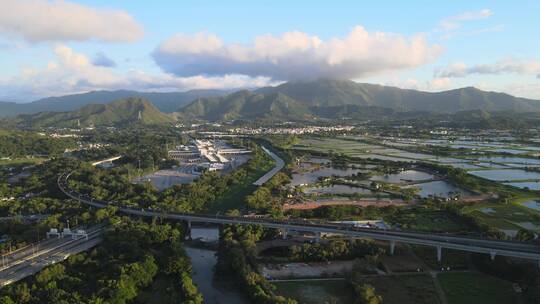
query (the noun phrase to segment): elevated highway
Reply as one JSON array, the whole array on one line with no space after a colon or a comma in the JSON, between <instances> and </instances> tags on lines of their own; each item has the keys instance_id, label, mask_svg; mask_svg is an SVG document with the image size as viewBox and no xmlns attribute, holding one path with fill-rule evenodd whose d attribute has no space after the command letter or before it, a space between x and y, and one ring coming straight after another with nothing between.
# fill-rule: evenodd
<instances>
[{"instance_id":1,"label":"elevated highway","mask_svg":"<svg viewBox=\"0 0 540 304\"><path fill-rule=\"evenodd\" d=\"M322 233L339 234L354 238L368 238L390 242L390 252L393 253L396 241L409 244L431 246L437 248L437 257L440 262L443 248L478 253L490 254L492 260L496 255L533 260L540 264L540 245L531 243L480 238L449 234L441 234L394 230L350 227L350 225L302 220L281 220L245 217L237 217L214 215L175 213L167 213L153 210L128 208L121 206L116 206L120 212L132 215L186 221L189 225L193 222L224 224L259 225L269 228L280 229L285 236L288 231L296 231L309 232L318 235ZM59 176L58 181L58 186L67 196L80 202L101 209L113 203L106 201L99 201L70 189L68 184L70 173Z\"/></svg>"},{"instance_id":2,"label":"elevated highway","mask_svg":"<svg viewBox=\"0 0 540 304\"><path fill-rule=\"evenodd\" d=\"M0 268L0 288L25 278L38 272L46 266L59 262L66 259L71 255L84 251L95 246L101 242L101 234L104 228L102 224L92 227L88 231L87 237L69 238L50 238L37 243L32 244L7 254L1 256L2 264Z\"/></svg>"}]
</instances>

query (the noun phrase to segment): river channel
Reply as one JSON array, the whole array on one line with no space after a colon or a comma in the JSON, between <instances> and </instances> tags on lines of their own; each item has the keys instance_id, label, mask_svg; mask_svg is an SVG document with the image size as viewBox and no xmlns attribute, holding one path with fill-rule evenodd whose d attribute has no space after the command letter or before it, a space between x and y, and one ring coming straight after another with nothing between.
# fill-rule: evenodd
<instances>
[{"instance_id":1,"label":"river channel","mask_svg":"<svg viewBox=\"0 0 540 304\"><path fill-rule=\"evenodd\" d=\"M220 282L219 279L214 278L214 267L217 262L216 251L208 249L191 246L187 245L185 249L188 255L191 259L193 270L193 280L204 297L205 303L212 304L240 304L249 303L248 299L241 293L241 291L229 282ZM216 242L219 238L219 231L217 227L193 227L191 231L193 240L200 239L205 242Z\"/></svg>"}]
</instances>

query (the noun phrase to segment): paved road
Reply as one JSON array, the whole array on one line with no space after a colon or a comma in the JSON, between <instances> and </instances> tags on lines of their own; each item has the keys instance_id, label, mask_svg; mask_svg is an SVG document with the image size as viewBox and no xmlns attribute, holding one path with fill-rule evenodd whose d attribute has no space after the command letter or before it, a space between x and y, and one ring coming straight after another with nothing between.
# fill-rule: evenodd
<instances>
[{"instance_id":1,"label":"paved road","mask_svg":"<svg viewBox=\"0 0 540 304\"><path fill-rule=\"evenodd\" d=\"M350 225L333 223L308 221L299 219L295 220L281 220L247 217L233 217L229 216L173 213L168 213L151 210L129 208L117 206L119 211L129 214L140 216L155 217L193 222L225 224L259 225L270 228L282 229L286 231L301 231L315 233L329 233L346 235L351 237L368 238L379 240L437 247L439 251L443 248L472 252L528 259L540 262L540 245L531 243L488 239L457 235L428 233L407 231L351 227ZM64 174L58 177L58 186L66 195L85 204L100 208L108 206L111 202L94 200L93 198L83 195L69 188L67 180L71 174Z\"/></svg>"},{"instance_id":2,"label":"paved road","mask_svg":"<svg viewBox=\"0 0 540 304\"><path fill-rule=\"evenodd\" d=\"M104 226L96 226L88 230L88 239L81 237L77 239L72 239L71 237L59 238L51 238L38 243L32 244L16 251L2 256L3 265L0 269L0 288L34 274L38 272L45 267L63 260L72 255L83 251L93 247L101 242L101 233Z\"/></svg>"},{"instance_id":3,"label":"paved road","mask_svg":"<svg viewBox=\"0 0 540 304\"><path fill-rule=\"evenodd\" d=\"M274 159L275 163L276 163L274 168L269 171L264 175L256 181L252 184L256 186L260 186L262 185L268 181L283 168L285 164L284 160L279 157L274 153L266 148L266 147L262 146L263 151L269 155L270 157Z\"/></svg>"}]
</instances>

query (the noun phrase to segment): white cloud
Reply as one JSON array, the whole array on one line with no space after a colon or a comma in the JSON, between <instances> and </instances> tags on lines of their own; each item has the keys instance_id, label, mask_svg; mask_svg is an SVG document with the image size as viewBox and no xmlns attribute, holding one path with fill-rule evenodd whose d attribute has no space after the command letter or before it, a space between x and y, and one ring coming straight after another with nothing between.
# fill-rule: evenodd
<instances>
[{"instance_id":1,"label":"white cloud","mask_svg":"<svg viewBox=\"0 0 540 304\"><path fill-rule=\"evenodd\" d=\"M359 78L383 72L414 68L433 61L443 51L440 45L430 45L422 35L407 37L398 34L379 32L367 32L362 26L356 26L345 38L334 38L324 41L317 37L298 31L284 33L278 37L271 35L257 36L251 45L227 44L214 34L200 33L193 35L178 34L166 40L154 51L153 56L156 62L164 71L180 76L208 75L217 76L231 74L240 74L254 77L265 76L278 80L303 79L326 77L331 78Z\"/></svg>"},{"instance_id":2,"label":"white cloud","mask_svg":"<svg viewBox=\"0 0 540 304\"><path fill-rule=\"evenodd\" d=\"M471 21L486 19L492 16L493 12L489 9L483 9L479 11L470 11L464 12L460 14L446 18L439 23L438 29L444 31L452 31L456 30L460 28L464 22Z\"/></svg>"},{"instance_id":3,"label":"white cloud","mask_svg":"<svg viewBox=\"0 0 540 304\"><path fill-rule=\"evenodd\" d=\"M456 63L437 70L436 73L439 77L465 77L474 74L490 74L494 75L511 73L525 75L534 75L538 76L540 73L540 61L530 60L526 60L526 61L510 58L489 64L481 64L469 66L463 63Z\"/></svg>"},{"instance_id":4,"label":"white cloud","mask_svg":"<svg viewBox=\"0 0 540 304\"><path fill-rule=\"evenodd\" d=\"M515 96L530 98L540 100L540 83L535 82L533 83L512 83L507 85L502 89L506 92ZM493 88L499 90L502 88Z\"/></svg>"},{"instance_id":5,"label":"white cloud","mask_svg":"<svg viewBox=\"0 0 540 304\"><path fill-rule=\"evenodd\" d=\"M452 82L450 78L443 77L441 78L437 77L427 82L426 90L431 91L442 91L447 90L452 88Z\"/></svg>"},{"instance_id":6,"label":"white cloud","mask_svg":"<svg viewBox=\"0 0 540 304\"><path fill-rule=\"evenodd\" d=\"M127 12L115 10L97 9L82 5L60 0L53 1L39 0L2 0L0 12L0 32L12 36L20 36L31 42L56 41L74 41L99 40L107 42L131 42L143 37L143 28Z\"/></svg>"},{"instance_id":7,"label":"white cloud","mask_svg":"<svg viewBox=\"0 0 540 304\"><path fill-rule=\"evenodd\" d=\"M120 73L111 68L94 65L88 57L75 51L66 45L58 45L53 49L57 59L50 62L42 69L29 68L23 69L19 76L4 80L0 80L0 100L30 100L48 96L54 96L98 90L105 90L126 89L142 91L182 91L192 89L222 89L258 87L274 84L268 77L251 77L243 75L227 75L216 77L195 76L189 77L176 77L172 75L161 73L153 75L137 70L132 70L125 73Z\"/></svg>"}]
</instances>

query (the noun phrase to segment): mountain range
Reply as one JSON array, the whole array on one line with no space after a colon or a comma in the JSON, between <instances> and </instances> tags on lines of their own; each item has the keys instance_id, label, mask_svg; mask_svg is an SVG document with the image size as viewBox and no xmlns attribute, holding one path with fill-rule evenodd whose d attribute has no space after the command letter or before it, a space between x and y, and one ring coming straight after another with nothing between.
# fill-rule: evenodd
<instances>
[{"instance_id":1,"label":"mountain range","mask_svg":"<svg viewBox=\"0 0 540 304\"><path fill-rule=\"evenodd\" d=\"M45 99L25 105L34 111L45 108L50 110L33 114L18 115L14 120L16 125L33 126L74 126L77 121L84 125L120 125L132 122L153 123L172 122L177 119L186 120L224 121L239 120L302 121L321 119L353 119L406 118L417 117L428 114L453 114L479 110L486 113L502 112L515 113L540 113L540 101L515 97L504 93L488 92L469 87L434 93L340 80L321 79L307 82L289 82L273 87L266 87L251 91L243 90L228 94L215 90L193 91L181 93L143 93L128 91L102 91ZM142 114L142 119L138 119L139 110ZM177 112L173 114L166 114L162 112ZM139 97L123 97L133 95Z\"/></svg>"},{"instance_id":2,"label":"mountain range","mask_svg":"<svg viewBox=\"0 0 540 304\"><path fill-rule=\"evenodd\" d=\"M94 91L86 93L54 97L45 98L28 103L0 102L0 117L15 116L21 114L32 114L42 112L62 112L75 110L80 108L89 104L105 104L117 100L132 97L138 97L149 101L162 112L169 113L173 112L178 108L187 104L197 98L217 96L223 95L231 91L215 90L194 90L183 92L142 92L123 90L115 91Z\"/></svg>"},{"instance_id":3,"label":"mountain range","mask_svg":"<svg viewBox=\"0 0 540 304\"><path fill-rule=\"evenodd\" d=\"M506 111L519 112L540 112L540 101L515 97L504 93L488 92L471 87L433 93L385 86L336 80L321 79L316 81L304 82L288 82L275 87L267 87L251 91L242 91L219 97L200 98L177 110L187 117L208 120L252 119L257 118L299 120L314 118L367 118L371 116L385 116L408 112L453 113L464 111L482 110L488 112Z\"/></svg>"}]
</instances>

